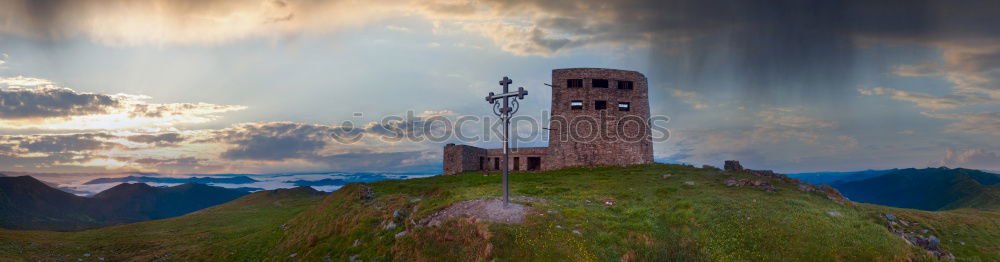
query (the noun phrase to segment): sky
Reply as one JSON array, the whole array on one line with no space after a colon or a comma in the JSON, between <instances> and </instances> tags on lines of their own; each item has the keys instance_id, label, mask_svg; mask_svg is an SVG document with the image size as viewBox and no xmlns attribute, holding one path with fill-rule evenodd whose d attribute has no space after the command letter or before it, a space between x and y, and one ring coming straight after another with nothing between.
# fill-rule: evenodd
<instances>
[{"instance_id":1,"label":"sky","mask_svg":"<svg viewBox=\"0 0 1000 262\"><path fill-rule=\"evenodd\" d=\"M668 117L669 140L654 143L654 156L659 162L719 165L732 158L749 167L787 173L942 166L1000 170L1000 25L1000 1L795 1L633 0L611 1L515 0L350 1L288 0L148 0L0 0L0 171L90 173L139 171L177 174L366 171L421 172L441 169L441 146L458 141L486 147L499 147L497 139L470 141L393 139L434 117L493 116L483 98L489 92L500 92L497 81L505 75L530 92L517 114L542 118L550 108L552 69L580 67L616 68L643 72L649 79L651 114ZM357 142L345 143L334 134L362 134ZM538 132L545 126L515 126L522 133ZM520 142L521 146L545 146L544 138ZM484 127L470 126L468 133L482 134ZM398 121L381 121L394 115Z\"/></svg>"}]
</instances>

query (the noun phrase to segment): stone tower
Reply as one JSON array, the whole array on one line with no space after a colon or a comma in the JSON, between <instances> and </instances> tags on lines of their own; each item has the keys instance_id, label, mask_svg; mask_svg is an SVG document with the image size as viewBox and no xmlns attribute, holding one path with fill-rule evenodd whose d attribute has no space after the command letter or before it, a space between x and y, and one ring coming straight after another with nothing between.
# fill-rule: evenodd
<instances>
[{"instance_id":1,"label":"stone tower","mask_svg":"<svg viewBox=\"0 0 1000 262\"><path fill-rule=\"evenodd\" d=\"M552 97L549 146L549 156L558 167L653 163L653 153L650 129L647 122L650 117L647 81L645 76L639 72L622 70L590 68L553 69L552 76Z\"/></svg>"},{"instance_id":2,"label":"stone tower","mask_svg":"<svg viewBox=\"0 0 1000 262\"><path fill-rule=\"evenodd\" d=\"M569 68L552 70L552 100L548 147L513 148L511 152L511 170L520 171L550 170L574 166L622 165L653 163L653 155L651 133L648 121L650 117L647 80L643 74L634 71L594 68ZM443 170L445 175L474 170L501 170L502 149L486 149L465 145L448 144L444 148Z\"/></svg>"}]
</instances>

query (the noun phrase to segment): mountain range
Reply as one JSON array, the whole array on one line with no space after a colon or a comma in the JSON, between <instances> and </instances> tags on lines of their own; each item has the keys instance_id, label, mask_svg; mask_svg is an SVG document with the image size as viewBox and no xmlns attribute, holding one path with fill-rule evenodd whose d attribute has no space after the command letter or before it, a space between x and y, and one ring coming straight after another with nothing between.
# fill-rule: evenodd
<instances>
[{"instance_id":1,"label":"mountain range","mask_svg":"<svg viewBox=\"0 0 1000 262\"><path fill-rule=\"evenodd\" d=\"M99 178L91 180L83 184L123 183L125 182L138 183L199 183L203 184L212 183L237 184L247 184L254 183L259 181L246 176L226 177L219 178L215 177L194 177L182 178L166 177L144 176L126 176L128 177L110 178Z\"/></svg>"},{"instance_id":2,"label":"mountain range","mask_svg":"<svg viewBox=\"0 0 1000 262\"><path fill-rule=\"evenodd\" d=\"M142 183L123 183L101 192L91 197L81 197L52 187L30 176L0 177L0 227L14 229L70 231L81 230L113 225L174 217L233 200L248 194L247 192L195 183L188 183L171 187L155 187Z\"/></svg>"},{"instance_id":3,"label":"mountain range","mask_svg":"<svg viewBox=\"0 0 1000 262\"><path fill-rule=\"evenodd\" d=\"M851 172L828 172L797 174L789 175L807 182L829 185L837 189L845 196L853 201L898 207L933 211L966 208L995 211L1000 210L1000 175L972 169L939 167L941 168L874 170Z\"/></svg>"}]
</instances>

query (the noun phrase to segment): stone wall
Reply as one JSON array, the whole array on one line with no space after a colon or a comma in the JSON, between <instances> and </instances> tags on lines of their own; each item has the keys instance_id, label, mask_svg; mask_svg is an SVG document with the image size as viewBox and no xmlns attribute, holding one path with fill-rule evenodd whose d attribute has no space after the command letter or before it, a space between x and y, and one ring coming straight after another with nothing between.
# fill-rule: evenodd
<instances>
[{"instance_id":1,"label":"stone wall","mask_svg":"<svg viewBox=\"0 0 1000 262\"><path fill-rule=\"evenodd\" d=\"M555 169L554 166L548 165L549 157L548 155L549 151L549 147L530 147L526 148L512 148L509 162L510 170L515 171L528 171L528 157L539 157L541 161L540 171ZM487 155L489 157L487 169L492 170L502 170L502 164L503 151L502 147L497 149L487 149ZM495 166L493 161L497 161L501 165L501 169L494 169ZM519 158L516 161L515 158ZM516 163L519 166L515 166Z\"/></svg>"},{"instance_id":2,"label":"stone wall","mask_svg":"<svg viewBox=\"0 0 1000 262\"><path fill-rule=\"evenodd\" d=\"M454 174L465 171L475 170L479 170L479 159L486 156L486 149L465 145L448 144L444 147L443 158L443 174L447 175Z\"/></svg>"},{"instance_id":3,"label":"stone wall","mask_svg":"<svg viewBox=\"0 0 1000 262\"><path fill-rule=\"evenodd\" d=\"M480 170L480 162L482 159L482 170L491 171L502 170L503 153L501 149L485 149L473 146L449 144L444 147L443 174L447 175L458 173L465 171ZM540 170L550 170L551 166L546 166L548 147L531 147L529 148L512 148L510 156L509 166L511 171L528 171L528 157L534 157L540 158L541 163Z\"/></svg>"}]
</instances>

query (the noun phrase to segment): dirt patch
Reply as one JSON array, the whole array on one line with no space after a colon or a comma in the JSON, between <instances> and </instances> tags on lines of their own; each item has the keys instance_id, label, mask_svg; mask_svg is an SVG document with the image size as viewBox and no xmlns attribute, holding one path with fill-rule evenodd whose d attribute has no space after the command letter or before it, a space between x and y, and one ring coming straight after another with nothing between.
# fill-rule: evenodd
<instances>
[{"instance_id":1,"label":"dirt patch","mask_svg":"<svg viewBox=\"0 0 1000 262\"><path fill-rule=\"evenodd\" d=\"M419 224L429 226L437 226L452 218L463 216L467 216L476 218L480 220L497 223L514 224L523 224L525 215L534 209L531 207L510 202L508 207L504 207L502 200L496 199L483 199L481 200L467 200L458 202L421 220Z\"/></svg>"},{"instance_id":2,"label":"dirt patch","mask_svg":"<svg viewBox=\"0 0 1000 262\"><path fill-rule=\"evenodd\" d=\"M511 202L512 201L528 202L535 203L540 203L545 204L543 203L548 203L548 200L544 199L531 197L523 196L514 196L510 197Z\"/></svg>"}]
</instances>

